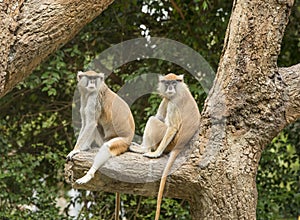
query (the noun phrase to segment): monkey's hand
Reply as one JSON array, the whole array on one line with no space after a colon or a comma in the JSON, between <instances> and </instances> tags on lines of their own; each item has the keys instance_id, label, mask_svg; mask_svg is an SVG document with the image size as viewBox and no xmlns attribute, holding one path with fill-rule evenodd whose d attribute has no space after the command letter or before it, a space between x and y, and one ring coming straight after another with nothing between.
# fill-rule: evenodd
<instances>
[{"instance_id":1,"label":"monkey's hand","mask_svg":"<svg viewBox=\"0 0 300 220\"><path fill-rule=\"evenodd\" d=\"M151 150L147 148L134 142L133 141L129 147L129 150L133 152L142 154L146 153L150 151Z\"/></svg>"},{"instance_id":2,"label":"monkey's hand","mask_svg":"<svg viewBox=\"0 0 300 220\"><path fill-rule=\"evenodd\" d=\"M156 151L152 152L150 152L143 154L143 156L151 158L157 158L161 156L162 154L162 152Z\"/></svg>"},{"instance_id":3,"label":"monkey's hand","mask_svg":"<svg viewBox=\"0 0 300 220\"><path fill-rule=\"evenodd\" d=\"M78 149L74 150L72 150L67 156L67 161L71 160L74 155L79 153L81 151Z\"/></svg>"},{"instance_id":4,"label":"monkey's hand","mask_svg":"<svg viewBox=\"0 0 300 220\"><path fill-rule=\"evenodd\" d=\"M77 180L76 181L77 184L84 184L90 181L94 176L94 174L93 173L89 173L89 171L86 175L81 178Z\"/></svg>"}]
</instances>

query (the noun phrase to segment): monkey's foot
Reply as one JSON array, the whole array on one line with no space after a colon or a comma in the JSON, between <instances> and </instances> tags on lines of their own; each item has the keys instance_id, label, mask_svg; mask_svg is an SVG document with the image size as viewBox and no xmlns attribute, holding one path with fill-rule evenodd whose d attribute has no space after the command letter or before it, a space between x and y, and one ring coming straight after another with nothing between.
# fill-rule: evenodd
<instances>
[{"instance_id":1,"label":"monkey's foot","mask_svg":"<svg viewBox=\"0 0 300 220\"><path fill-rule=\"evenodd\" d=\"M143 154L149 152L149 149L143 146L136 143L132 142L130 146L129 145L129 150L133 152Z\"/></svg>"},{"instance_id":2,"label":"monkey's foot","mask_svg":"<svg viewBox=\"0 0 300 220\"><path fill-rule=\"evenodd\" d=\"M156 158L160 157L162 153L160 152L155 151L153 152L144 153L143 156L151 158Z\"/></svg>"},{"instance_id":3,"label":"monkey's foot","mask_svg":"<svg viewBox=\"0 0 300 220\"><path fill-rule=\"evenodd\" d=\"M77 184L84 184L90 181L94 176L95 175L91 173L87 173L86 175L81 178L77 180L76 181Z\"/></svg>"},{"instance_id":4,"label":"monkey's foot","mask_svg":"<svg viewBox=\"0 0 300 220\"><path fill-rule=\"evenodd\" d=\"M71 160L74 155L79 153L81 151L79 150L73 150L67 155L66 159L67 157L67 161Z\"/></svg>"}]
</instances>

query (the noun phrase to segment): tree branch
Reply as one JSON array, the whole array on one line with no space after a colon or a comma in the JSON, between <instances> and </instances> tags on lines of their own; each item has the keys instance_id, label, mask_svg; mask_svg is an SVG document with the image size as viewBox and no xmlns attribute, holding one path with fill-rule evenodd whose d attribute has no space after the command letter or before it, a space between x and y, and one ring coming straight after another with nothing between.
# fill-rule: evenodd
<instances>
[{"instance_id":1,"label":"tree branch","mask_svg":"<svg viewBox=\"0 0 300 220\"><path fill-rule=\"evenodd\" d=\"M72 188L96 191L117 192L131 194L138 194L144 196L156 196L159 187L159 183L161 178L163 169L168 159L168 155L155 159L146 158L140 154L129 152L127 152L117 157L112 158L107 161L104 166L100 168L91 181L83 185L79 185L74 182L77 179L83 176L86 171L91 167L96 152L93 149L92 151L82 152L79 154L74 156L72 161L67 162L65 165L65 178L68 183L72 184ZM193 193L188 193L194 191L196 186L199 192L199 183L196 183L195 178L195 172L197 168L193 163L191 149L180 154L176 160L171 172L172 174L168 177L165 193L166 196L174 198L181 198L190 200ZM194 178L194 182L190 180Z\"/></svg>"},{"instance_id":2,"label":"tree branch","mask_svg":"<svg viewBox=\"0 0 300 220\"><path fill-rule=\"evenodd\" d=\"M86 171L91 167L96 152L94 151L84 152L74 156L73 161L69 161L65 166L65 179L71 184L73 188L95 191L117 192L131 194L138 194L144 196L156 196L163 169L168 158L167 154L163 158L153 159L146 158L139 154L127 152L117 157L112 158L99 170L91 181L83 185L77 185L74 181L83 176ZM191 141L192 145L185 152L180 155L176 161L174 171L168 178L165 192L165 196L169 197L186 199L190 201L195 198L195 192L202 193L201 189L214 182L208 184L206 176L212 174L208 174L206 169L208 165L214 163L210 155L217 155L220 149L218 143L222 137L214 136L209 143L201 135L196 137ZM286 105L286 122L290 123L300 117L300 64L286 68L280 68L279 72L283 78L288 99ZM204 155L201 149L205 147L204 145L209 146ZM282 85L281 78L276 78L273 83L276 84L278 79L280 81L278 85ZM202 131L205 126L206 122L202 121ZM257 161L256 156L250 161ZM216 129L219 134L221 129ZM211 152L212 147L216 152ZM205 129L204 133L209 130ZM202 172L206 172L204 176ZM199 160L201 162L199 167ZM194 141L198 138L197 142ZM216 112L214 115L218 115ZM210 111L215 112L215 110Z\"/></svg>"},{"instance_id":3,"label":"tree branch","mask_svg":"<svg viewBox=\"0 0 300 220\"><path fill-rule=\"evenodd\" d=\"M296 120L300 118L300 64L298 64L293 66L284 68L280 68L279 71L280 75L283 77L283 81L287 84L287 99L285 116L286 120L286 125L291 123Z\"/></svg>"},{"instance_id":4,"label":"tree branch","mask_svg":"<svg viewBox=\"0 0 300 220\"><path fill-rule=\"evenodd\" d=\"M91 0L87 1L75 0L53 0L49 1L45 0L32 0L30 1L18 0L16 1L6 1L0 4L0 24L2 29L0 35L1 48L0 57L0 97L4 95L27 76L31 73L33 69L43 61L52 53L64 44L71 40L83 27L97 16L111 4L114 0Z\"/></svg>"}]
</instances>

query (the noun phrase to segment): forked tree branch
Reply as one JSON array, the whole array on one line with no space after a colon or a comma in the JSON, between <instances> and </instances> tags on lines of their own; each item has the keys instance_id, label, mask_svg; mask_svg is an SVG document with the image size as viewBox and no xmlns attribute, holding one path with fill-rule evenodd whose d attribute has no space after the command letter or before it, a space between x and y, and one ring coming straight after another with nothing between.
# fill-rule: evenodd
<instances>
[{"instance_id":1,"label":"forked tree branch","mask_svg":"<svg viewBox=\"0 0 300 220\"><path fill-rule=\"evenodd\" d=\"M145 196L155 196L159 186L159 180L168 157L166 154L163 158L154 159L150 159L135 153L127 152L117 157L111 159L99 170L91 181L83 185L79 185L73 182L83 176L86 171L91 167L95 155L95 151L91 152L83 152L77 155L65 165L65 179L71 184L73 188L96 191L117 192L133 194L137 194ZM190 200L197 189L201 189L201 181L197 181L201 176L201 169L198 165L197 161L206 159L201 157L202 155L199 151L200 146L199 142L191 141L194 145L177 159L177 170L168 177L165 193L165 197L180 198ZM300 64L294 66L285 68L280 68L278 78L273 80L283 81L287 84L286 91L286 108L285 113L286 121L286 125L300 118ZM283 79L279 79L281 74Z\"/></svg>"}]
</instances>

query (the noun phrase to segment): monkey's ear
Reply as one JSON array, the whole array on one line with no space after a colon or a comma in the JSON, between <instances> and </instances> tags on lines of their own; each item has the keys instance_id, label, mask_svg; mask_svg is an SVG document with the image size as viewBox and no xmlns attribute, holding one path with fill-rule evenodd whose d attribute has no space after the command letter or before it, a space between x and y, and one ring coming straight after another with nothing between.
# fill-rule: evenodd
<instances>
[{"instance_id":1,"label":"monkey's ear","mask_svg":"<svg viewBox=\"0 0 300 220\"><path fill-rule=\"evenodd\" d=\"M182 82L184 78L184 77L183 73L182 75L178 75L177 77L177 81L181 81Z\"/></svg>"},{"instance_id":2,"label":"monkey's ear","mask_svg":"<svg viewBox=\"0 0 300 220\"><path fill-rule=\"evenodd\" d=\"M78 71L77 76L77 81L79 81L80 80L83 73L82 71Z\"/></svg>"},{"instance_id":3,"label":"monkey's ear","mask_svg":"<svg viewBox=\"0 0 300 220\"><path fill-rule=\"evenodd\" d=\"M165 80L165 77L161 75L158 75L158 79L160 83L161 82Z\"/></svg>"},{"instance_id":4,"label":"monkey's ear","mask_svg":"<svg viewBox=\"0 0 300 220\"><path fill-rule=\"evenodd\" d=\"M102 81L103 80L105 79L105 74L101 72L99 73L98 74Z\"/></svg>"}]
</instances>

